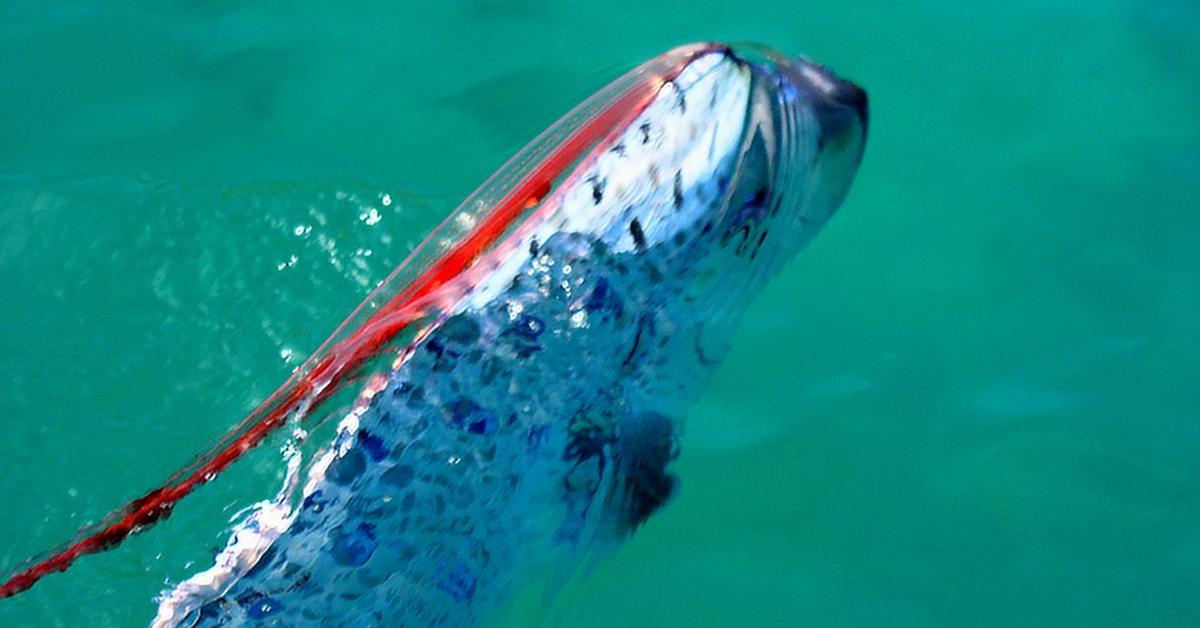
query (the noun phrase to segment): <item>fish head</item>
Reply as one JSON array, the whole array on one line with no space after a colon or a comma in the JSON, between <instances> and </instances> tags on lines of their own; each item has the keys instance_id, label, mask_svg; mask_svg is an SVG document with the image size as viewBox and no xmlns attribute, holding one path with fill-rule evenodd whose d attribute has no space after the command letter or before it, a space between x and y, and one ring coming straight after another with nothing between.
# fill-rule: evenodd
<instances>
[{"instance_id":1,"label":"fish head","mask_svg":"<svg viewBox=\"0 0 1200 628\"><path fill-rule=\"evenodd\" d=\"M844 201L863 156L868 126L867 92L815 62L755 46L733 48L715 45L699 53L688 47L689 61L662 83L650 104L608 143L607 149L564 192L562 230L599 230L601 239L618 251L637 250L656 251L663 275L693 278L692 300L709 309L714 319L724 310L743 310L745 301L816 235Z\"/></svg>"},{"instance_id":2,"label":"fish head","mask_svg":"<svg viewBox=\"0 0 1200 628\"><path fill-rule=\"evenodd\" d=\"M602 154L578 172L573 185L565 185L557 229L568 231L595 231L618 250L687 243L712 251L710 242L771 271L802 248L833 215L846 196L863 155L867 131L867 97L864 90L813 62L752 45L736 49L714 45L698 54L693 46L663 55L691 53L689 61L662 82L655 97L640 114L611 137ZM695 263L683 255L680 263Z\"/></svg>"}]
</instances>

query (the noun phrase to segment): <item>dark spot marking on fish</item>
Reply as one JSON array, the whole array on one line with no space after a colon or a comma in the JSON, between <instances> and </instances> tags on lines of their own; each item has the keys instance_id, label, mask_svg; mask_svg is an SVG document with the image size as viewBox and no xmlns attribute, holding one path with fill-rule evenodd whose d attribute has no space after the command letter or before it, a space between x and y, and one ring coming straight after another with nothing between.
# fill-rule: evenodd
<instances>
[{"instance_id":1,"label":"dark spot marking on fish","mask_svg":"<svg viewBox=\"0 0 1200 628\"><path fill-rule=\"evenodd\" d=\"M529 250L531 257L537 257L539 250L539 245L538 241L536 237L530 239Z\"/></svg>"},{"instance_id":2,"label":"dark spot marking on fish","mask_svg":"<svg viewBox=\"0 0 1200 628\"><path fill-rule=\"evenodd\" d=\"M663 280L663 273L654 262L647 256L644 260L643 267L643 271L647 276L649 280L652 284L660 284Z\"/></svg>"},{"instance_id":3,"label":"dark spot marking on fish","mask_svg":"<svg viewBox=\"0 0 1200 628\"><path fill-rule=\"evenodd\" d=\"M729 174L722 172L717 178L717 187L718 193L724 193L727 189L730 181Z\"/></svg>"},{"instance_id":4,"label":"dark spot marking on fish","mask_svg":"<svg viewBox=\"0 0 1200 628\"><path fill-rule=\"evenodd\" d=\"M672 82L672 84L675 88L676 96L676 106L682 113L686 113L686 101L684 92L677 83Z\"/></svg>"},{"instance_id":5,"label":"dark spot marking on fish","mask_svg":"<svg viewBox=\"0 0 1200 628\"><path fill-rule=\"evenodd\" d=\"M541 350L538 338L545 329L545 322L533 315L525 314L515 323L500 333L500 338L506 341L519 358L524 359Z\"/></svg>"},{"instance_id":6,"label":"dark spot marking on fish","mask_svg":"<svg viewBox=\"0 0 1200 628\"><path fill-rule=\"evenodd\" d=\"M705 354L701 341L703 330L703 323L696 323L696 332L694 338L694 350L698 360L702 365L712 367L716 366L719 362L715 359L709 357Z\"/></svg>"},{"instance_id":7,"label":"dark spot marking on fish","mask_svg":"<svg viewBox=\"0 0 1200 628\"><path fill-rule=\"evenodd\" d=\"M750 260L754 260L761 249L767 235L767 231L765 229L761 234L755 246L753 251L750 256Z\"/></svg>"},{"instance_id":8,"label":"dark spot marking on fish","mask_svg":"<svg viewBox=\"0 0 1200 628\"><path fill-rule=\"evenodd\" d=\"M646 245L645 236L644 232L637 218L634 218L629 224L629 230L635 245L638 250L644 250Z\"/></svg>"},{"instance_id":9,"label":"dark spot marking on fish","mask_svg":"<svg viewBox=\"0 0 1200 628\"><path fill-rule=\"evenodd\" d=\"M764 185L757 188L753 197L751 200L751 204L757 207L761 207L764 205L769 194L769 189Z\"/></svg>"},{"instance_id":10,"label":"dark spot marking on fish","mask_svg":"<svg viewBox=\"0 0 1200 628\"><path fill-rule=\"evenodd\" d=\"M443 413L447 415L448 423L455 428L479 435L489 435L495 432L498 426L497 420L494 414L489 410L480 406L472 400L461 397L443 407Z\"/></svg>"},{"instance_id":11,"label":"dark spot marking on fish","mask_svg":"<svg viewBox=\"0 0 1200 628\"><path fill-rule=\"evenodd\" d=\"M381 438L372 434L368 431L364 429L360 429L356 435L358 442L371 459L377 462L383 459L387 456L388 451L386 446Z\"/></svg>"},{"instance_id":12,"label":"dark spot marking on fish","mask_svg":"<svg viewBox=\"0 0 1200 628\"><path fill-rule=\"evenodd\" d=\"M411 466L404 464L399 464L390 468L383 473L380 478L384 483L403 488L409 485L415 477L415 471Z\"/></svg>"},{"instance_id":13,"label":"dark spot marking on fish","mask_svg":"<svg viewBox=\"0 0 1200 628\"><path fill-rule=\"evenodd\" d=\"M518 320L516 328L524 335L530 338L535 339L543 333L545 329L545 323L539 318L530 314L525 314Z\"/></svg>"},{"instance_id":14,"label":"dark spot marking on fish","mask_svg":"<svg viewBox=\"0 0 1200 628\"><path fill-rule=\"evenodd\" d=\"M604 458L605 447L611 439L611 428L613 424L612 409L606 404L599 403L581 408L568 422L568 434L570 439L563 452L562 460L581 462L596 457ZM565 478L568 482L566 487L570 490L570 478Z\"/></svg>"},{"instance_id":15,"label":"dark spot marking on fish","mask_svg":"<svg viewBox=\"0 0 1200 628\"><path fill-rule=\"evenodd\" d=\"M643 145L648 143L650 138L650 129L651 127L649 122L643 122L639 127L639 131L641 132L642 136L641 142Z\"/></svg>"},{"instance_id":16,"label":"dark spot marking on fish","mask_svg":"<svg viewBox=\"0 0 1200 628\"><path fill-rule=\"evenodd\" d=\"M675 209L678 210L682 208L683 202L683 195L681 170L677 170L674 176L673 187L673 201Z\"/></svg>"},{"instance_id":17,"label":"dark spot marking on fish","mask_svg":"<svg viewBox=\"0 0 1200 628\"><path fill-rule=\"evenodd\" d=\"M505 373L504 367L499 360L492 358L483 361L479 371L479 380L482 385L487 386L491 384L495 379Z\"/></svg>"},{"instance_id":18,"label":"dark spot marking on fish","mask_svg":"<svg viewBox=\"0 0 1200 628\"><path fill-rule=\"evenodd\" d=\"M605 180L593 177L591 180L592 188L592 197L594 204L598 205L602 201L605 187Z\"/></svg>"},{"instance_id":19,"label":"dark spot marking on fish","mask_svg":"<svg viewBox=\"0 0 1200 628\"><path fill-rule=\"evenodd\" d=\"M616 154L621 157L626 157L626 145L622 142L618 142L611 147L610 151Z\"/></svg>"},{"instance_id":20,"label":"dark spot marking on fish","mask_svg":"<svg viewBox=\"0 0 1200 628\"><path fill-rule=\"evenodd\" d=\"M305 588L310 582L312 578L312 572L305 571L295 582L295 583L288 587L287 591L292 592L298 591Z\"/></svg>"},{"instance_id":21,"label":"dark spot marking on fish","mask_svg":"<svg viewBox=\"0 0 1200 628\"><path fill-rule=\"evenodd\" d=\"M651 183L652 187L657 188L660 184L660 174L656 164L651 163L648 167L648 173Z\"/></svg>"},{"instance_id":22,"label":"dark spot marking on fish","mask_svg":"<svg viewBox=\"0 0 1200 628\"><path fill-rule=\"evenodd\" d=\"M225 598L218 598L218 599L208 602L199 608L193 621L189 615L186 619L193 622L193 625L197 625L202 622L215 625L219 625L223 613L228 612L232 605Z\"/></svg>"},{"instance_id":23,"label":"dark spot marking on fish","mask_svg":"<svg viewBox=\"0 0 1200 628\"><path fill-rule=\"evenodd\" d=\"M325 506L333 502L333 499L325 499L322 491L318 489L304 498L302 505L302 510L307 510L319 514L324 510Z\"/></svg>"},{"instance_id":24,"label":"dark spot marking on fish","mask_svg":"<svg viewBox=\"0 0 1200 628\"><path fill-rule=\"evenodd\" d=\"M731 218L725 232L720 241L722 247L727 246L736 236L740 235L741 239L735 252L740 256L747 252L751 243L751 238L757 226L762 223L765 215L769 213L769 208L767 204L770 193L769 187L761 185L755 189L752 196L741 204L741 206Z\"/></svg>"},{"instance_id":25,"label":"dark spot marking on fish","mask_svg":"<svg viewBox=\"0 0 1200 628\"><path fill-rule=\"evenodd\" d=\"M458 561L448 564L444 558L434 569L439 579L435 582L437 587L459 603L471 600L475 594L477 578L465 563Z\"/></svg>"},{"instance_id":26,"label":"dark spot marking on fish","mask_svg":"<svg viewBox=\"0 0 1200 628\"><path fill-rule=\"evenodd\" d=\"M643 341L643 337L648 331L652 322L649 314L643 314L638 319L638 323L633 344L622 364L623 368L628 369L632 366L634 361L638 354Z\"/></svg>"},{"instance_id":27,"label":"dark spot marking on fish","mask_svg":"<svg viewBox=\"0 0 1200 628\"><path fill-rule=\"evenodd\" d=\"M741 240L735 250L735 255L742 256L748 251L748 245L751 235L751 226L748 224L744 224L736 232L741 234Z\"/></svg>"},{"instance_id":28,"label":"dark spot marking on fish","mask_svg":"<svg viewBox=\"0 0 1200 628\"><path fill-rule=\"evenodd\" d=\"M333 560L340 565L354 567L362 566L370 559L378 544L375 533L374 526L368 523L360 523L354 530L348 533L344 532L334 543L330 551Z\"/></svg>"},{"instance_id":29,"label":"dark spot marking on fish","mask_svg":"<svg viewBox=\"0 0 1200 628\"><path fill-rule=\"evenodd\" d=\"M351 448L343 455L330 464L326 472L326 477L336 485L344 486L348 485L360 476L365 469L366 461L362 452L357 448Z\"/></svg>"},{"instance_id":30,"label":"dark spot marking on fish","mask_svg":"<svg viewBox=\"0 0 1200 628\"><path fill-rule=\"evenodd\" d=\"M596 282L583 303L583 308L590 312L595 312L607 309L611 309L615 312L620 312L621 306L621 302L620 298L612 289L607 279L602 276Z\"/></svg>"},{"instance_id":31,"label":"dark spot marking on fish","mask_svg":"<svg viewBox=\"0 0 1200 628\"><path fill-rule=\"evenodd\" d=\"M436 372L448 372L454 368L462 352L457 348L447 345L438 334L429 338L425 345L425 349L434 356L432 370Z\"/></svg>"},{"instance_id":32,"label":"dark spot marking on fish","mask_svg":"<svg viewBox=\"0 0 1200 628\"><path fill-rule=\"evenodd\" d=\"M425 390L421 387L413 387L408 396L406 406L411 409L415 409L425 404Z\"/></svg>"},{"instance_id":33,"label":"dark spot marking on fish","mask_svg":"<svg viewBox=\"0 0 1200 628\"><path fill-rule=\"evenodd\" d=\"M447 319L438 331L440 337L448 341L465 345L473 343L480 337L481 329L479 324L471 314L461 313Z\"/></svg>"},{"instance_id":34,"label":"dark spot marking on fish","mask_svg":"<svg viewBox=\"0 0 1200 628\"><path fill-rule=\"evenodd\" d=\"M544 424L532 426L529 430L526 439L526 454L531 457L536 456L540 450L547 436L549 426Z\"/></svg>"}]
</instances>

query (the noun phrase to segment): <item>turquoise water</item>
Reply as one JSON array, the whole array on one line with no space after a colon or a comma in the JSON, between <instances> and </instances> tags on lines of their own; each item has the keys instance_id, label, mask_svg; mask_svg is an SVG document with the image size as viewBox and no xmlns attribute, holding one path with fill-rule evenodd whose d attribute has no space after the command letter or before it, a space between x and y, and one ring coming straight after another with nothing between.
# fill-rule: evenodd
<instances>
[{"instance_id":1,"label":"turquoise water","mask_svg":"<svg viewBox=\"0 0 1200 628\"><path fill-rule=\"evenodd\" d=\"M516 601L501 623L585 626L642 625L1189 626L1200 616L1200 213L1200 7L1193 2L1017 2L975 10L958 3L696 3L651 8L633 2L548 3L530 1L421 4L175 3L152 10L112 3L6 3L0 7L0 446L0 563L13 564L157 483L267 395L456 202L555 117L621 71L673 45L698 39L757 40L823 61L867 87L873 103L867 159L844 211L753 306L732 353L692 416L678 468L683 491L621 550L545 605L532 592ZM172 518L108 554L90 557L0 606L0 625L138 626L150 620L157 591L206 565L245 496L271 494L279 467L276 452L261 450L185 502Z\"/></svg>"}]
</instances>

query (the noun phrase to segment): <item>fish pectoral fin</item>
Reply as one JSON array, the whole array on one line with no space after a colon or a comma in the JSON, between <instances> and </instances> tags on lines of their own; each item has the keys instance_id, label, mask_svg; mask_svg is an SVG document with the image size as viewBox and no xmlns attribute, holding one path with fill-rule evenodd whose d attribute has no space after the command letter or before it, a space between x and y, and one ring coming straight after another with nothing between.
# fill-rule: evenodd
<instances>
[{"instance_id":1,"label":"fish pectoral fin","mask_svg":"<svg viewBox=\"0 0 1200 628\"><path fill-rule=\"evenodd\" d=\"M617 472L614 477L615 485L611 499L624 533L631 533L664 505L677 491L679 479L666 468L678 455L678 450L674 419L656 412L641 412L621 422L617 433L616 454Z\"/></svg>"}]
</instances>

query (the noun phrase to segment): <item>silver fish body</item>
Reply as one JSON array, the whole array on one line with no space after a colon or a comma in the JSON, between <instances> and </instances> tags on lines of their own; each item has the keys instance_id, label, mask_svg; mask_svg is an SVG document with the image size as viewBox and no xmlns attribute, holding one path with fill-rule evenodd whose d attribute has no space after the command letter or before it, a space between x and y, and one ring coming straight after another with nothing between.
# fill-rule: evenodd
<instances>
[{"instance_id":1,"label":"silver fish body","mask_svg":"<svg viewBox=\"0 0 1200 628\"><path fill-rule=\"evenodd\" d=\"M264 509L239 526L217 565L163 594L157 625L471 625L487 617L539 573L557 572L618 543L668 500L678 483L669 469L678 452L683 415L724 353L732 328L757 290L818 231L841 203L860 162L867 131L865 93L814 64L770 53L714 47L690 58L631 121L599 140L591 158L579 161L554 191L554 209L514 230L476 267L485 269L449 287L443 311L396 356L389 370L370 380L325 455L309 469L299 506Z\"/></svg>"}]
</instances>

